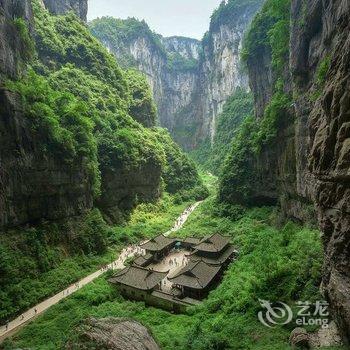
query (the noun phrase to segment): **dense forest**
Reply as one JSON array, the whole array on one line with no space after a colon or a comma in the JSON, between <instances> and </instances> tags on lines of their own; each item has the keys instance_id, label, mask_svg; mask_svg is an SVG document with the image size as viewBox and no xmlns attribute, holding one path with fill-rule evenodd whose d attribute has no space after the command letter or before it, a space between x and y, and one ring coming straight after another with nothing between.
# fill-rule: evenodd
<instances>
[{"instance_id":1,"label":"dense forest","mask_svg":"<svg viewBox=\"0 0 350 350\"><path fill-rule=\"evenodd\" d=\"M337 0L226 0L213 12L209 29L201 41L182 37L166 38L152 31L145 21L104 17L86 23L87 1L5 0L0 3L0 229L0 330L0 349L115 349L220 350L228 349L275 350L299 348L347 349L350 337L349 260L350 78L349 60L350 2ZM123 269L138 265L128 252L161 234L175 240L188 239L204 243L215 233L223 234L235 248L235 258L223 270L219 281L201 301L179 312L128 298L109 281L116 273L114 265L125 254ZM301 304L308 304L309 317L320 314L320 301L329 307L318 323L297 323ZM43 313L39 303L55 295L60 297ZM284 304L293 316L278 323ZM267 312L274 315L267 326L259 315ZM86 285L79 285L83 278L98 272Z\"/></svg>"}]
</instances>

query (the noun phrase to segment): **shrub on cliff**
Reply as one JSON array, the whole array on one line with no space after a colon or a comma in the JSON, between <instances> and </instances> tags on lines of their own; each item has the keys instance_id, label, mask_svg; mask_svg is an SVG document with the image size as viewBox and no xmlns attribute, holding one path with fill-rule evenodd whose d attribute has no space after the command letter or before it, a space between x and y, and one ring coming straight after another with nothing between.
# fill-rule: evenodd
<instances>
[{"instance_id":1,"label":"shrub on cliff","mask_svg":"<svg viewBox=\"0 0 350 350\"><path fill-rule=\"evenodd\" d=\"M251 205L251 197L257 174L253 166L255 160L265 147L269 147L274 143L279 132L285 125L291 122L290 111L292 100L286 88L284 72L288 61L289 43L290 0L267 0L260 12L256 15L246 36L243 49L242 58L248 63L248 67L259 63L259 58L266 53L271 54L271 63L273 75L273 94L269 102L266 106L262 118L257 119L249 118L241 125L230 151L230 155L225 161L220 182L219 197L222 202L237 203L244 205Z\"/></svg>"},{"instance_id":2,"label":"shrub on cliff","mask_svg":"<svg viewBox=\"0 0 350 350\"><path fill-rule=\"evenodd\" d=\"M153 131L163 150L166 158L166 162L162 174L165 186L165 191L171 194L178 193L178 199L185 200L189 200L193 198L198 199L203 199L208 196L208 192L199 177L195 164L187 155L183 153L179 146L172 140L169 133L165 129L155 128Z\"/></svg>"},{"instance_id":3,"label":"shrub on cliff","mask_svg":"<svg viewBox=\"0 0 350 350\"><path fill-rule=\"evenodd\" d=\"M28 76L16 82L9 82L8 86L22 96L27 116L33 131L38 135L38 142L48 155L53 154L68 162L81 162L91 176L96 196L100 193L100 172L108 168L113 171L119 169L124 174L139 171L151 164L155 168L163 169L163 174L167 174L175 165L170 165L169 154L176 154L179 160L186 158L170 138L160 138L159 133L148 128L156 124L156 110L150 88L144 76L134 70L124 71L119 67L115 59L91 33L85 25L72 13L62 16L52 16L35 0L33 6L35 17L35 27L36 59L30 63L34 69L29 72ZM199 177L193 164L183 162L181 172L175 171L181 185L178 190L188 190L198 185ZM154 187L159 186L160 181L156 181ZM155 189L154 193L161 193Z\"/></svg>"}]
</instances>

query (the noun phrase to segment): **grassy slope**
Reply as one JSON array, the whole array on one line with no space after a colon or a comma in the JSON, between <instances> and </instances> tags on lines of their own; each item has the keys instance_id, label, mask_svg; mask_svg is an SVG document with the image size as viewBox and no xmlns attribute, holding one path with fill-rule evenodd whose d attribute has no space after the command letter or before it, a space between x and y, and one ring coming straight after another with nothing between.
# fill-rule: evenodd
<instances>
[{"instance_id":1,"label":"grassy slope","mask_svg":"<svg viewBox=\"0 0 350 350\"><path fill-rule=\"evenodd\" d=\"M6 348L27 347L38 349L61 349L67 339L75 338L74 327L86 317L126 316L135 318L148 326L163 349L245 349L274 350L289 349L288 338L293 325L268 329L260 324L256 316L259 307L258 298L269 300L279 300L291 303L296 300L314 300L320 298L317 287L320 279L320 269L322 262L322 250L318 232L289 223L284 228L278 229L271 226L275 214L268 208L249 210L242 219L235 221L213 215L214 210L215 178L207 176L212 196L201 205L178 234L200 236L216 231L232 236L233 243L239 247L240 257L228 270L221 285L211 293L207 301L200 307L190 310L189 315L174 315L158 309L146 307L143 303L124 300L106 281L103 277L52 308L20 332L13 341L7 343ZM141 221L157 223L157 214L148 218L143 214L135 214ZM146 229L147 234L151 234L152 229Z\"/></svg>"}]
</instances>

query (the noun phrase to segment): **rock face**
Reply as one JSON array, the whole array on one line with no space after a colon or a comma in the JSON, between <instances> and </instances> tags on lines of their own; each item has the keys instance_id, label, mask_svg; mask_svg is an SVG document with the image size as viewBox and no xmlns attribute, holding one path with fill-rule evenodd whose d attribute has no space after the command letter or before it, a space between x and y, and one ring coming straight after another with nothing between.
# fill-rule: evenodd
<instances>
[{"instance_id":1,"label":"rock face","mask_svg":"<svg viewBox=\"0 0 350 350\"><path fill-rule=\"evenodd\" d=\"M151 201L159 197L160 195L161 174L162 170L160 165L148 161L144 166L131 173L130 171L121 169L105 168L101 168L102 178L102 191L101 196L98 200L98 205L102 210L107 220L113 223L121 221L123 218L123 213L130 211L135 205L135 200L146 201ZM147 177L143 175L147 173Z\"/></svg>"},{"instance_id":2,"label":"rock face","mask_svg":"<svg viewBox=\"0 0 350 350\"><path fill-rule=\"evenodd\" d=\"M29 0L17 1L0 0L0 78L4 76L15 78L20 72L20 66L23 49L23 43L18 32L18 28L13 20L16 18L21 18L25 20L31 28L32 22L32 12L31 3Z\"/></svg>"},{"instance_id":3,"label":"rock face","mask_svg":"<svg viewBox=\"0 0 350 350\"><path fill-rule=\"evenodd\" d=\"M0 172L0 226L15 226L29 222L35 222L41 219L58 219L77 215L92 207L93 200L92 193L92 182L89 175L85 173L83 163L64 164L61 159L51 156L45 156L40 145L40 141L36 139L28 124L28 120L24 117L19 96L0 88L0 161L1 165Z\"/></svg>"},{"instance_id":4,"label":"rock face","mask_svg":"<svg viewBox=\"0 0 350 350\"><path fill-rule=\"evenodd\" d=\"M296 219L302 222L310 222L311 208L315 206L320 227L324 234L325 259L323 283L323 290L330 303L335 318L341 330L343 338L350 341L350 241L349 237L350 227L350 70L350 2L338 0L323 1L319 0L292 0L291 12L290 60L285 65L285 75L286 89L293 94L293 102L287 114L286 122L279 127L276 141L263 149L259 156L250 161L252 171L258 180L255 193L255 198L263 197L265 203L267 198L271 197L280 202L282 210L286 217ZM250 85L255 98L256 118L262 118L266 105L271 99L275 79L272 72L271 54L267 51L259 53L259 59L248 62Z\"/></svg>"},{"instance_id":5,"label":"rock face","mask_svg":"<svg viewBox=\"0 0 350 350\"><path fill-rule=\"evenodd\" d=\"M308 135L308 143L304 148L307 152L308 168L312 181L308 181L307 185L315 200L321 229L324 233L325 257L323 287L345 337L350 341L350 241L349 237L350 227L350 68L350 2L337 0L325 2L318 0L309 0L305 7L300 0L294 0L292 8L292 16L297 20L303 18L305 25L301 27L294 26L291 40L291 65L295 87L301 93L296 102L296 114L298 119ZM315 76L318 66L327 62L328 67L322 87L317 86ZM307 99L308 94L318 91L320 96L315 103Z\"/></svg>"},{"instance_id":6,"label":"rock face","mask_svg":"<svg viewBox=\"0 0 350 350\"><path fill-rule=\"evenodd\" d=\"M84 173L82 164L63 165L61 160L54 157L45 157L38 142L28 126L26 120L23 116L22 105L19 96L6 90L3 86L0 90L0 217L0 227L7 226L14 226L42 219L56 219L79 214L92 206L92 192L89 177ZM33 19L30 1L0 1L0 9L0 60L1 80L8 77L13 78L18 77L21 73L21 64L26 46L19 33L13 18L22 18L30 27Z\"/></svg>"},{"instance_id":7,"label":"rock face","mask_svg":"<svg viewBox=\"0 0 350 350\"><path fill-rule=\"evenodd\" d=\"M86 349L117 350L160 350L159 346L156 343L147 329L138 322L131 320L110 317L103 319L96 319L92 318L87 320L84 325L77 330L80 339L76 342L70 342L64 347L68 350L79 349L83 350Z\"/></svg>"},{"instance_id":8,"label":"rock face","mask_svg":"<svg viewBox=\"0 0 350 350\"><path fill-rule=\"evenodd\" d=\"M239 50L241 46L244 33L263 1L258 0L239 6L230 8L223 3L220 10L212 20L209 31L205 36L202 42L192 39L180 37L164 38L151 32L147 25L143 23L144 29L132 35L128 34L121 40L115 40L115 36L121 36L122 28L116 28L114 36L102 29L101 24L108 19L104 18L91 22L92 33L103 42L110 52L114 54L120 62L127 66L133 66L145 73L151 86L157 106L161 126L168 128L174 138L186 149L190 150L194 148L201 142L214 137L216 118L221 111L226 100L238 86L248 90L248 78L241 67Z\"/></svg>"},{"instance_id":9,"label":"rock face","mask_svg":"<svg viewBox=\"0 0 350 350\"><path fill-rule=\"evenodd\" d=\"M78 17L85 21L87 20L88 2L87 0L43 0L43 2L46 8L53 14L58 15L62 15L70 11L74 11Z\"/></svg>"}]
</instances>

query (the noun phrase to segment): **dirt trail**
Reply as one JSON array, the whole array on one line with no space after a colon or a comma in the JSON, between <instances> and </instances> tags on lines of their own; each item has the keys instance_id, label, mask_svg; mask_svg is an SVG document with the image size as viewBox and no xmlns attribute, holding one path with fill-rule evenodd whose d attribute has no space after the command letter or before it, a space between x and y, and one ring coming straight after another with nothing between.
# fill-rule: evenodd
<instances>
[{"instance_id":1,"label":"dirt trail","mask_svg":"<svg viewBox=\"0 0 350 350\"><path fill-rule=\"evenodd\" d=\"M5 339L11 336L27 323L45 311L51 306L56 304L61 300L72 294L100 276L109 269L120 269L124 267L124 263L127 259L132 257L136 254L141 252L141 249L137 246L128 246L122 250L117 260L114 261L103 268L98 270L75 283L53 296L45 300L31 308L15 319L10 322L6 325L0 327L0 343ZM166 236L181 229L184 224L190 215L201 203L201 201L195 203L185 210L177 219L171 229L163 234Z\"/></svg>"}]
</instances>

